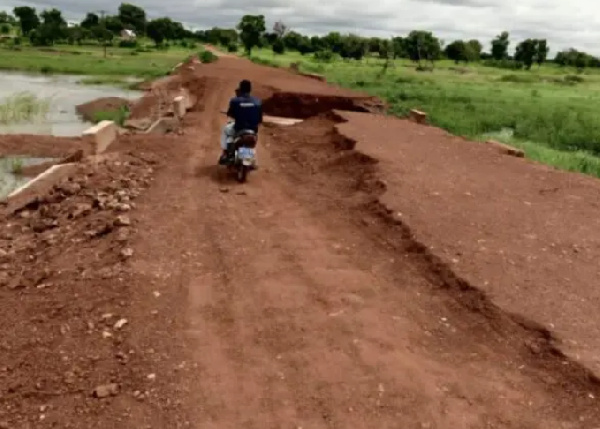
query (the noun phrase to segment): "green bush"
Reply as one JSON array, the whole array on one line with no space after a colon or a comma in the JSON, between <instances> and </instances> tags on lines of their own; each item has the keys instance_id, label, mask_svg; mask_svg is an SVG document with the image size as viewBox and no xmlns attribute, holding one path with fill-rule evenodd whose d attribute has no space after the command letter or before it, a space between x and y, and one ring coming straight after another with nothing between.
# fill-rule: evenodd
<instances>
[{"instance_id":1,"label":"green bush","mask_svg":"<svg viewBox=\"0 0 600 429\"><path fill-rule=\"evenodd\" d=\"M203 63L210 63L214 62L218 60L218 57L210 51L206 50L205 50L201 52L200 52L198 56L200 61Z\"/></svg>"},{"instance_id":2,"label":"green bush","mask_svg":"<svg viewBox=\"0 0 600 429\"><path fill-rule=\"evenodd\" d=\"M334 58L334 54L332 51L328 50L321 50L314 53L314 59L318 61L329 62L333 60Z\"/></svg>"},{"instance_id":3,"label":"green bush","mask_svg":"<svg viewBox=\"0 0 600 429\"><path fill-rule=\"evenodd\" d=\"M231 53L235 53L238 52L239 46L234 42L227 44L227 51Z\"/></svg>"},{"instance_id":4,"label":"green bush","mask_svg":"<svg viewBox=\"0 0 600 429\"><path fill-rule=\"evenodd\" d=\"M93 115L93 120L96 124L104 120L112 121L119 125L119 126L123 126L125 122L129 116L130 112L128 106L123 106L116 110L104 111L95 112Z\"/></svg>"}]
</instances>

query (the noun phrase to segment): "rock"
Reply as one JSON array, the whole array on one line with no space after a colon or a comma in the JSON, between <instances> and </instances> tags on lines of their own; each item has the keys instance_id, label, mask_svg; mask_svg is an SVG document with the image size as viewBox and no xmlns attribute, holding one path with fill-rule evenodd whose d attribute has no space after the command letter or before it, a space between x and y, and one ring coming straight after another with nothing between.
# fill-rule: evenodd
<instances>
[{"instance_id":1,"label":"rock","mask_svg":"<svg viewBox=\"0 0 600 429\"><path fill-rule=\"evenodd\" d=\"M119 385L115 383L110 383L112 384L102 385L95 388L92 394L94 398L105 398L118 395L119 391Z\"/></svg>"},{"instance_id":2,"label":"rock","mask_svg":"<svg viewBox=\"0 0 600 429\"><path fill-rule=\"evenodd\" d=\"M116 236L116 240L119 242L123 242L121 243L128 241L129 237L129 231L127 228L121 227L117 232Z\"/></svg>"},{"instance_id":3,"label":"rock","mask_svg":"<svg viewBox=\"0 0 600 429\"><path fill-rule=\"evenodd\" d=\"M131 225L131 222L129 217L125 215L119 215L116 219L114 223L115 226L127 226Z\"/></svg>"},{"instance_id":4,"label":"rock","mask_svg":"<svg viewBox=\"0 0 600 429\"><path fill-rule=\"evenodd\" d=\"M124 248L120 253L123 258L130 258L134 253L133 249L129 248Z\"/></svg>"},{"instance_id":5,"label":"rock","mask_svg":"<svg viewBox=\"0 0 600 429\"><path fill-rule=\"evenodd\" d=\"M70 213L69 217L73 219L77 218L81 216L84 216L92 212L92 205L88 203L80 203L76 205L74 210Z\"/></svg>"},{"instance_id":6,"label":"rock","mask_svg":"<svg viewBox=\"0 0 600 429\"><path fill-rule=\"evenodd\" d=\"M147 375L147 379L152 381L156 379L156 374L152 373Z\"/></svg>"},{"instance_id":7,"label":"rock","mask_svg":"<svg viewBox=\"0 0 600 429\"><path fill-rule=\"evenodd\" d=\"M116 210L124 212L126 211L130 211L131 209L131 205L126 203L118 203L115 208Z\"/></svg>"},{"instance_id":8,"label":"rock","mask_svg":"<svg viewBox=\"0 0 600 429\"><path fill-rule=\"evenodd\" d=\"M123 318L123 319L118 320L114 325L114 328L115 330L119 330L123 328L128 322L128 320Z\"/></svg>"}]
</instances>

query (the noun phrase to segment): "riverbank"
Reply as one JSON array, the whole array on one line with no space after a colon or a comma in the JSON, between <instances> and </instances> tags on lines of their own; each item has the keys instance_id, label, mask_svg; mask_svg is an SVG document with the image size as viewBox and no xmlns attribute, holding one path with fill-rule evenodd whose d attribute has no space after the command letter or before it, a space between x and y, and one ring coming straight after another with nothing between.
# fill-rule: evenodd
<instances>
[{"instance_id":1,"label":"riverbank","mask_svg":"<svg viewBox=\"0 0 600 429\"><path fill-rule=\"evenodd\" d=\"M119 84L125 82L132 77L148 79L164 76L177 64L190 55L197 53L198 48L171 47L166 50L160 50L141 47L137 48L108 47L105 58L104 49L100 46L56 45L58 46L40 48L27 46L0 47L0 70L13 70L51 74L64 74L94 76L101 76L83 82Z\"/></svg>"}]
</instances>

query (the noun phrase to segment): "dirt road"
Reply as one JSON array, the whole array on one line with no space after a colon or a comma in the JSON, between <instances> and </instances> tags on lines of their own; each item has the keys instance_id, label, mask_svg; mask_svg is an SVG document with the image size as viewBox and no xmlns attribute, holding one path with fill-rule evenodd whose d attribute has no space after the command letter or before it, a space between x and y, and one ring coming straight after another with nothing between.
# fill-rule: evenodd
<instances>
[{"instance_id":1,"label":"dirt road","mask_svg":"<svg viewBox=\"0 0 600 429\"><path fill-rule=\"evenodd\" d=\"M246 76L265 86L258 91L323 91L323 84L226 57L195 72L206 78L199 105L185 117L183 136L125 136L114 149L114 154L77 188L58 192L71 209L53 218L69 239L53 244L60 253L38 244L43 238L30 219L47 219L46 201L12 217L13 238L4 233L5 242L29 233L24 252L18 252L9 263L46 271L54 286L38 287L47 279L0 288L4 315L0 319L7 365L1 376L0 427L144 428L414 428L418 429L533 428L593 429L600 426L600 387L584 369L551 349L545 331L528 328L465 285L449 270L431 259L401 225L381 216L376 203L386 186L378 176L377 160L355 151L339 150L353 143L335 132L336 119L325 113L290 128L266 127L261 135L260 170L250 175L248 184L238 185L217 166L219 132L226 119L220 114L239 79ZM74 198L95 198L106 193L134 205L116 220L96 203L81 220ZM352 97L364 105L364 98L329 88L326 95ZM91 394L97 385L117 391L105 395ZM308 110L313 100L293 101ZM43 318L32 332L31 319ZM28 253L36 254L37 263L29 262ZM118 192L125 187L127 200Z\"/></svg>"}]
</instances>

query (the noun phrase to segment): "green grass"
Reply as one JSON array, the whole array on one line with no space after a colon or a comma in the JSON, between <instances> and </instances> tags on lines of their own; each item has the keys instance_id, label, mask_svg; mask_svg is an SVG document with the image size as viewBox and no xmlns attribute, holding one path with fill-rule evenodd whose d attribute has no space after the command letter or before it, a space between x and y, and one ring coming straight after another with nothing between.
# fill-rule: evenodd
<instances>
[{"instance_id":1,"label":"green grass","mask_svg":"<svg viewBox=\"0 0 600 429\"><path fill-rule=\"evenodd\" d=\"M92 117L94 123L98 123L104 120L112 121L119 125L119 126L123 126L125 122L129 116L129 109L125 106L123 106L118 109L107 111L103 111L95 112Z\"/></svg>"},{"instance_id":2,"label":"green grass","mask_svg":"<svg viewBox=\"0 0 600 429\"><path fill-rule=\"evenodd\" d=\"M137 89L141 83L142 83L146 80L138 78L134 76L128 76L108 75L106 76L89 76L81 79L78 83L85 85L106 85L114 87L119 87L124 89L133 90Z\"/></svg>"},{"instance_id":3,"label":"green grass","mask_svg":"<svg viewBox=\"0 0 600 429\"><path fill-rule=\"evenodd\" d=\"M378 96L387 101L393 114L404 117L413 107L427 112L430 122L454 134L480 141L493 133L495 139L524 149L528 158L566 170L580 172L600 177L600 74L593 69L579 75L575 70L563 69L553 65L547 65L527 71L502 70L478 65L457 65L448 61L439 61L432 72L418 72L410 61L398 60L382 75L383 61L373 58L360 61L344 61L320 62L298 53L275 55L269 50L254 50L251 60L265 65L288 67L291 62L299 63L301 71L324 74L329 82ZM498 134L502 129L511 129L510 136Z\"/></svg>"},{"instance_id":4,"label":"green grass","mask_svg":"<svg viewBox=\"0 0 600 429\"><path fill-rule=\"evenodd\" d=\"M198 47L186 48L175 46L165 50L158 50L150 47L128 48L108 47L106 59L102 47L93 45L79 46L62 45L48 48L37 48L29 46L9 47L0 45L0 69L61 74L73 74L97 76L134 76L147 78L163 76L169 72L174 66L187 56L196 52Z\"/></svg>"},{"instance_id":5,"label":"green grass","mask_svg":"<svg viewBox=\"0 0 600 429\"><path fill-rule=\"evenodd\" d=\"M50 104L50 100L37 98L34 94L23 92L7 98L0 99L0 124L5 125L26 122L32 122L45 119L49 111Z\"/></svg>"}]
</instances>

